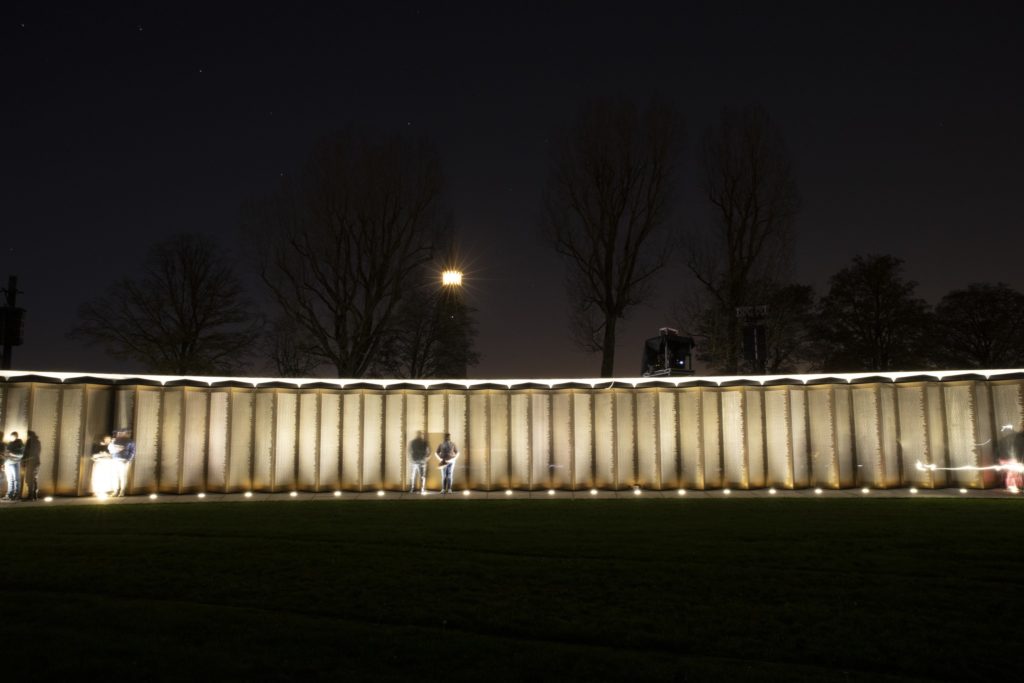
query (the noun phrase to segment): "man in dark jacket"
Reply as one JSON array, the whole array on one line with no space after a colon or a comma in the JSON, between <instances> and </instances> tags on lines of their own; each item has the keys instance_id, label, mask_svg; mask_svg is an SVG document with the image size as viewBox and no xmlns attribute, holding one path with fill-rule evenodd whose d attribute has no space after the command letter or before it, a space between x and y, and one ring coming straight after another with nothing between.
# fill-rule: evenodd
<instances>
[{"instance_id":1,"label":"man in dark jacket","mask_svg":"<svg viewBox=\"0 0 1024 683\"><path fill-rule=\"evenodd\" d=\"M41 444L38 437L34 431L28 431L28 437L25 444L24 455L22 462L24 480L28 487L27 500L38 500L38 474L40 466L41 456Z\"/></svg>"}]
</instances>

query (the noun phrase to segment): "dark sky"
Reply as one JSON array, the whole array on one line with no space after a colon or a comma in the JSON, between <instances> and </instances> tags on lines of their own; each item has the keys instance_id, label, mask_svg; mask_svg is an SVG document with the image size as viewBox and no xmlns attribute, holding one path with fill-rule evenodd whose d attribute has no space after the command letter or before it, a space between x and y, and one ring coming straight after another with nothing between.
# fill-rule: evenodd
<instances>
[{"instance_id":1,"label":"dark sky","mask_svg":"<svg viewBox=\"0 0 1024 683\"><path fill-rule=\"evenodd\" d=\"M462 7L384 2L323 8L298 2L239 12L174 2L120 9L32 4L1 9L0 278L19 275L20 303L29 310L25 346L15 349L15 368L125 373L136 370L65 338L79 306L121 275L136 273L141 257L156 242L177 232L204 232L237 247L240 205L298 169L316 138L351 125L426 134L441 151L472 303L478 309L480 362L472 377L588 377L598 374L600 359L576 351L567 337L562 267L538 236L537 220L547 164L547 141L589 97L620 95L643 101L655 93L675 103L686 117L687 135L683 197L675 225L700 228L705 216L695 183L695 146L722 106L761 103L781 126L797 169L803 207L797 222L796 277L823 292L829 276L860 253L891 253L906 260L908 274L929 302L974 281L1002 281L1024 291L1024 39L1024 13L1012 2L706 3L475 3ZM659 300L628 315L620 340L616 374L635 376L642 339L673 322L671 308L692 286L678 267L664 273Z\"/></svg>"}]
</instances>

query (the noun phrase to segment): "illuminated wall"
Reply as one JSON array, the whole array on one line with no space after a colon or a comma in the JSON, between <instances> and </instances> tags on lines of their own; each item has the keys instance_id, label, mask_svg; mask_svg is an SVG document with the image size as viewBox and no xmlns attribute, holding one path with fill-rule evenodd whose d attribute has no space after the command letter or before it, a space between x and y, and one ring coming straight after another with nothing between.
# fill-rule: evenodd
<instances>
[{"instance_id":1,"label":"illuminated wall","mask_svg":"<svg viewBox=\"0 0 1024 683\"><path fill-rule=\"evenodd\" d=\"M455 473L456 489L621 489L636 486L651 489L918 487L989 487L999 485L1000 475L989 470L921 471L917 461L950 467L994 465L1004 424L1020 431L1024 418L1024 371L995 371L978 374L797 376L765 378L673 378L669 380L448 382L444 383L305 381L68 375L61 373L6 376L0 384L0 421L4 433L35 431L42 443L41 493L88 495L94 443L115 427L133 428L137 447L131 492L344 491L404 490L408 488L407 443L421 430L434 448L447 430L462 450ZM429 486L439 488L437 468L430 467Z\"/></svg>"}]
</instances>

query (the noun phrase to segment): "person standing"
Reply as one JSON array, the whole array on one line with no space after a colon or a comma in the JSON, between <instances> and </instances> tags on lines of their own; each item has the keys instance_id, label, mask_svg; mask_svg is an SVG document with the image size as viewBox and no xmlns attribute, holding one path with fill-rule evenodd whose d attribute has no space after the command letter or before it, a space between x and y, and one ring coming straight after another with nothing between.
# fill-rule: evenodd
<instances>
[{"instance_id":1,"label":"person standing","mask_svg":"<svg viewBox=\"0 0 1024 683\"><path fill-rule=\"evenodd\" d=\"M429 455L429 446L422 431L418 431L416 437L410 441L408 450L411 466L411 484L410 493L414 493L417 488L417 480L419 484L420 493L425 495L427 462Z\"/></svg>"},{"instance_id":2,"label":"person standing","mask_svg":"<svg viewBox=\"0 0 1024 683\"><path fill-rule=\"evenodd\" d=\"M10 501L17 501L20 497L21 481L20 474L21 462L24 456L25 447L17 432L10 432L11 440L7 443L4 456L4 470L7 481L7 493L3 500Z\"/></svg>"},{"instance_id":3,"label":"person standing","mask_svg":"<svg viewBox=\"0 0 1024 683\"><path fill-rule=\"evenodd\" d=\"M442 479L441 494L452 493L452 483L454 462L457 458L459 453L457 446L451 440L449 433L445 433L443 442L438 447L435 453L439 461L439 465L442 475Z\"/></svg>"},{"instance_id":4,"label":"person standing","mask_svg":"<svg viewBox=\"0 0 1024 683\"><path fill-rule=\"evenodd\" d=\"M28 488L27 496L27 500L38 500L38 474L41 462L41 444L35 431L28 431L27 440L25 444L24 455L22 462L23 466L23 476Z\"/></svg>"},{"instance_id":5,"label":"person standing","mask_svg":"<svg viewBox=\"0 0 1024 683\"><path fill-rule=\"evenodd\" d=\"M130 433L126 428L117 432L113 444L115 448L108 449L111 454L116 476L116 488L113 496L122 497L126 494L129 468L135 457L135 443L131 438Z\"/></svg>"}]
</instances>

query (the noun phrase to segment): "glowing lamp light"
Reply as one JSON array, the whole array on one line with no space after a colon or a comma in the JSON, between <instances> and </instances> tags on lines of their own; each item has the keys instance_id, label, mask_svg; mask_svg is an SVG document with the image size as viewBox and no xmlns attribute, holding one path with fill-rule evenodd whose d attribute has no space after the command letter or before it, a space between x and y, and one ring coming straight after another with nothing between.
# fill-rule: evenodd
<instances>
[{"instance_id":1,"label":"glowing lamp light","mask_svg":"<svg viewBox=\"0 0 1024 683\"><path fill-rule=\"evenodd\" d=\"M247 498L252 498L253 494L251 491L247 491L244 493L244 497Z\"/></svg>"},{"instance_id":2,"label":"glowing lamp light","mask_svg":"<svg viewBox=\"0 0 1024 683\"><path fill-rule=\"evenodd\" d=\"M633 490L634 495L638 496L642 494L642 490L638 487L634 487Z\"/></svg>"},{"instance_id":3,"label":"glowing lamp light","mask_svg":"<svg viewBox=\"0 0 1024 683\"><path fill-rule=\"evenodd\" d=\"M339 490L337 490L332 494L336 497L340 497L342 494L343 493Z\"/></svg>"},{"instance_id":4,"label":"glowing lamp light","mask_svg":"<svg viewBox=\"0 0 1024 683\"><path fill-rule=\"evenodd\" d=\"M158 498L158 494L154 493L152 493L149 495L149 499L151 500L155 500Z\"/></svg>"},{"instance_id":5,"label":"glowing lamp light","mask_svg":"<svg viewBox=\"0 0 1024 683\"><path fill-rule=\"evenodd\" d=\"M555 494L555 490L554 489L550 489L546 492L549 496L553 496Z\"/></svg>"},{"instance_id":6,"label":"glowing lamp light","mask_svg":"<svg viewBox=\"0 0 1024 683\"><path fill-rule=\"evenodd\" d=\"M197 497L201 499L205 498L206 496L205 492L201 492L197 494Z\"/></svg>"},{"instance_id":7,"label":"glowing lamp light","mask_svg":"<svg viewBox=\"0 0 1024 683\"><path fill-rule=\"evenodd\" d=\"M771 495L775 495L777 494L777 490L773 487L769 489L769 494Z\"/></svg>"},{"instance_id":8,"label":"glowing lamp light","mask_svg":"<svg viewBox=\"0 0 1024 683\"><path fill-rule=\"evenodd\" d=\"M297 497L298 494L297 491L291 491L289 495L291 496L289 497Z\"/></svg>"},{"instance_id":9,"label":"glowing lamp light","mask_svg":"<svg viewBox=\"0 0 1024 683\"><path fill-rule=\"evenodd\" d=\"M684 489L678 489L677 493L679 496L683 496L686 495L686 490Z\"/></svg>"},{"instance_id":10,"label":"glowing lamp light","mask_svg":"<svg viewBox=\"0 0 1024 683\"><path fill-rule=\"evenodd\" d=\"M446 270L442 272L442 284L445 286L461 286L463 276L462 272L455 270Z\"/></svg>"},{"instance_id":11,"label":"glowing lamp light","mask_svg":"<svg viewBox=\"0 0 1024 683\"><path fill-rule=\"evenodd\" d=\"M379 497L383 497L385 495L385 491L384 490L380 490L375 494Z\"/></svg>"},{"instance_id":12,"label":"glowing lamp light","mask_svg":"<svg viewBox=\"0 0 1024 683\"><path fill-rule=\"evenodd\" d=\"M861 489L862 494L868 494L870 493L870 489L867 487L865 487Z\"/></svg>"},{"instance_id":13,"label":"glowing lamp light","mask_svg":"<svg viewBox=\"0 0 1024 683\"><path fill-rule=\"evenodd\" d=\"M968 492L969 491L965 488L962 488L958 491L962 494L967 494Z\"/></svg>"},{"instance_id":14,"label":"glowing lamp light","mask_svg":"<svg viewBox=\"0 0 1024 683\"><path fill-rule=\"evenodd\" d=\"M815 488L814 492L816 495L820 495L824 492L823 491L820 487L816 487L818 488Z\"/></svg>"},{"instance_id":15,"label":"glowing lamp light","mask_svg":"<svg viewBox=\"0 0 1024 683\"><path fill-rule=\"evenodd\" d=\"M505 495L507 496L511 496L513 493L514 492L510 489L508 489L505 491Z\"/></svg>"},{"instance_id":16,"label":"glowing lamp light","mask_svg":"<svg viewBox=\"0 0 1024 683\"><path fill-rule=\"evenodd\" d=\"M730 495L731 493L731 489L727 488L723 489L723 494L726 495Z\"/></svg>"},{"instance_id":17,"label":"glowing lamp light","mask_svg":"<svg viewBox=\"0 0 1024 683\"><path fill-rule=\"evenodd\" d=\"M52 496L47 496L44 498L44 502L50 503L51 502L54 500Z\"/></svg>"},{"instance_id":18,"label":"glowing lamp light","mask_svg":"<svg viewBox=\"0 0 1024 683\"><path fill-rule=\"evenodd\" d=\"M598 494L598 490L592 488L590 491L590 495L595 496Z\"/></svg>"},{"instance_id":19,"label":"glowing lamp light","mask_svg":"<svg viewBox=\"0 0 1024 683\"><path fill-rule=\"evenodd\" d=\"M918 489L914 487L910 488L910 493L912 494L916 494L918 493Z\"/></svg>"},{"instance_id":20,"label":"glowing lamp light","mask_svg":"<svg viewBox=\"0 0 1024 683\"><path fill-rule=\"evenodd\" d=\"M463 497L464 496L468 496L470 495L470 491L467 489L462 492Z\"/></svg>"}]
</instances>

